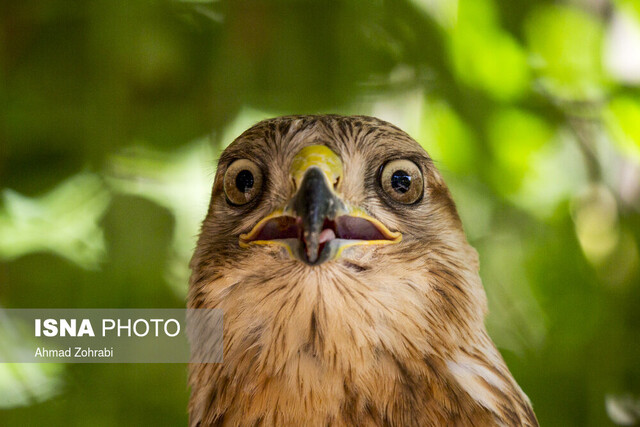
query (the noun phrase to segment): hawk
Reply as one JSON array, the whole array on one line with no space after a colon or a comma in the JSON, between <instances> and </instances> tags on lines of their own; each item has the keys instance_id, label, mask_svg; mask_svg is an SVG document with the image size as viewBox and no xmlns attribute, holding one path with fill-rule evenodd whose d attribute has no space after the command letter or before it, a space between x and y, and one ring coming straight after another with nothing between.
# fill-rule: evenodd
<instances>
[{"instance_id":1,"label":"hawk","mask_svg":"<svg viewBox=\"0 0 640 427\"><path fill-rule=\"evenodd\" d=\"M529 400L515 381L485 329L486 297L479 275L478 253L469 245L448 188L425 150L402 130L375 117L322 115L281 117L259 122L241 135L221 154L208 210L191 263L192 274L188 299L188 308L218 308L224 311L224 363L189 365L190 426L239 425L354 425L425 426L538 425Z\"/></svg>"}]
</instances>

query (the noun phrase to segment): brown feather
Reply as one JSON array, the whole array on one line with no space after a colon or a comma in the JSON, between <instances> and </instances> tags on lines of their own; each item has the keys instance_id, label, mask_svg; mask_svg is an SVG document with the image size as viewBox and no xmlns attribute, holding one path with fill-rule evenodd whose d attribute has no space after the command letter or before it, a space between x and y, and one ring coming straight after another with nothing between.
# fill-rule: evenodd
<instances>
[{"instance_id":1,"label":"brown feather","mask_svg":"<svg viewBox=\"0 0 640 427\"><path fill-rule=\"evenodd\" d=\"M421 425L514 425L533 426L538 425L530 404L485 331L486 298L478 272L478 253L468 244L448 188L426 152L404 132L390 124L371 117L331 116L288 116L260 122L241 135L221 156L208 213L192 261L189 307L224 309L224 363L190 365L189 383L192 391L189 408L191 425ZM260 246L240 249L237 236L248 231L263 217L293 197L293 186L287 172L293 156L304 146L323 143L341 156L345 168L341 195L347 202L361 207L392 230L403 233L403 241L396 245L351 248L338 259L313 267L289 258L281 248ZM418 204L409 206L387 203L377 183L377 174L384 161L407 157L420 166L425 178L425 196ZM249 158L265 171L265 188L256 201L240 208L227 204L221 183L227 165L237 158Z\"/></svg>"}]
</instances>

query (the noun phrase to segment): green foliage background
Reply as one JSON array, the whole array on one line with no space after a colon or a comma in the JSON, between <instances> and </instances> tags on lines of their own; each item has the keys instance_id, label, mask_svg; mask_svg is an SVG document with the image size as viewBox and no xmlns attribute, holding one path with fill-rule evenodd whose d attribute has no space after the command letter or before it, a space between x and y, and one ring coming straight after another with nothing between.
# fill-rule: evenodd
<instances>
[{"instance_id":1,"label":"green foliage background","mask_svg":"<svg viewBox=\"0 0 640 427\"><path fill-rule=\"evenodd\" d=\"M313 2L301 1L118 1L58 2L12 2L1 6L0 21L0 307L119 308L183 307L185 298L188 260L207 201L218 152L245 128L260 119L281 114L329 112L376 115L403 127L429 151L449 183L470 239L481 255L481 272L490 301L489 330L544 426L597 426L639 423L640 409L640 4L634 0L391 0ZM186 425L186 365L0 365L0 425ZM7 339L13 327L0 317L0 353L12 350Z\"/></svg>"}]
</instances>

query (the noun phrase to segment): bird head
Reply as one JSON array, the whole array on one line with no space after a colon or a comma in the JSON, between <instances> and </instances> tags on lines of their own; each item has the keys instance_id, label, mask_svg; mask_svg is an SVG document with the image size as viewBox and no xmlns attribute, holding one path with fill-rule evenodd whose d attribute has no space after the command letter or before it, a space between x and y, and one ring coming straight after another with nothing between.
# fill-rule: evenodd
<instances>
[{"instance_id":1,"label":"bird head","mask_svg":"<svg viewBox=\"0 0 640 427\"><path fill-rule=\"evenodd\" d=\"M483 328L486 300L478 272L478 253L468 244L448 188L427 152L401 129L372 117L329 116L287 116L260 122L240 135L221 155L209 207L192 261L189 308L221 308L224 312L224 362L220 364L193 364L190 371L192 424L224 420L260 423L268 418L292 425L329 423L342 419L346 425L360 425L364 419L378 420L373 424L421 424L425 425L458 424L455 420L474 420L474 424L537 425L526 397L516 385Z\"/></svg>"},{"instance_id":2,"label":"bird head","mask_svg":"<svg viewBox=\"0 0 640 427\"><path fill-rule=\"evenodd\" d=\"M287 257L311 269L328 263L338 264L361 259L384 264L386 254L417 250L422 252L434 243L434 237L443 238L442 229L448 229L450 235L462 230L447 188L426 152L404 132L387 123L366 117L304 116L282 118L260 123L244 133L226 149L220 160L208 218L204 224L210 243L224 246L223 251L236 260L253 257L261 253L272 254L273 262L280 263ZM380 249L394 246L388 252Z\"/></svg>"},{"instance_id":3,"label":"bird head","mask_svg":"<svg viewBox=\"0 0 640 427\"><path fill-rule=\"evenodd\" d=\"M299 316L306 323L313 306L319 300L333 299L337 313L343 313L341 321L350 321L344 310L356 316L354 306L368 312L380 312L393 305L404 313L422 316L431 309L443 313L436 315L460 319L460 324L481 323L485 305L485 295L479 280L477 254L468 244L448 188L427 152L406 133L391 124L371 117L317 116L289 116L263 121L247 130L225 149L220 158L208 212L191 265L193 271L190 301L191 307L221 307L231 311L249 308L251 313L264 308L264 316L273 318L278 309L300 294L308 309ZM339 301L344 290L363 296L363 301ZM289 289L289 294L274 289Z\"/></svg>"}]
</instances>

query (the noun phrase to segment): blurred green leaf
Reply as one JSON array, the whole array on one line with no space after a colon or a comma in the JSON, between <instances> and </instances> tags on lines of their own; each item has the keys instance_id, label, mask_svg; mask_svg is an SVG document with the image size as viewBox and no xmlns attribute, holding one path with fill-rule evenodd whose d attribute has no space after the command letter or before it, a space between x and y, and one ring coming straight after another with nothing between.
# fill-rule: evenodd
<instances>
[{"instance_id":1,"label":"blurred green leaf","mask_svg":"<svg viewBox=\"0 0 640 427\"><path fill-rule=\"evenodd\" d=\"M463 176L472 174L477 171L479 156L476 140L468 127L455 111L444 100L426 100L421 122L422 125L418 139L434 160L439 168L445 171L451 171Z\"/></svg>"},{"instance_id":2,"label":"blurred green leaf","mask_svg":"<svg viewBox=\"0 0 640 427\"><path fill-rule=\"evenodd\" d=\"M61 388L62 382L60 376L62 369L61 365L51 364L43 364L27 363L23 364L11 363L0 363L0 409L6 409L14 407L30 405L44 401L61 392Z\"/></svg>"},{"instance_id":3,"label":"blurred green leaf","mask_svg":"<svg viewBox=\"0 0 640 427\"><path fill-rule=\"evenodd\" d=\"M635 19L640 19L640 3L636 0L614 0L613 3L619 8L624 10L628 10L632 11L635 15Z\"/></svg>"},{"instance_id":4,"label":"blurred green leaf","mask_svg":"<svg viewBox=\"0 0 640 427\"><path fill-rule=\"evenodd\" d=\"M519 188L524 178L529 171L531 166L532 156L551 140L554 132L545 121L533 114L523 110L513 108L501 110L493 114L489 119L487 132L492 151L500 166L496 171L499 175L494 183L508 193L515 191Z\"/></svg>"},{"instance_id":5,"label":"blurred green leaf","mask_svg":"<svg viewBox=\"0 0 640 427\"><path fill-rule=\"evenodd\" d=\"M0 363L0 410L14 407L31 405L48 399L61 392L63 367L59 364L45 363L40 364L34 363ZM0 306L0 360L17 360L16 354L27 351L32 352L32 346L25 346L25 342L33 342L34 338L23 332L23 325L17 324L8 317Z\"/></svg>"},{"instance_id":6,"label":"blurred green leaf","mask_svg":"<svg viewBox=\"0 0 640 427\"><path fill-rule=\"evenodd\" d=\"M500 100L508 100L522 96L529 86L529 72L526 53L515 38L500 28L496 18L492 12L495 8L492 2L485 0L478 2L471 0L462 0L459 5L459 15L457 23L452 30L449 48L455 73L465 84L484 91L489 95Z\"/></svg>"},{"instance_id":7,"label":"blurred green leaf","mask_svg":"<svg viewBox=\"0 0 640 427\"><path fill-rule=\"evenodd\" d=\"M528 111L515 108L510 108L497 111L488 120L487 135L493 155L496 161L492 166L490 173L493 188L506 199L540 219L548 219L554 214L557 207L563 202L567 202L575 194L583 188L587 181L586 173L578 143L573 135L564 130L558 131L540 117Z\"/></svg>"},{"instance_id":8,"label":"blurred green leaf","mask_svg":"<svg viewBox=\"0 0 640 427\"><path fill-rule=\"evenodd\" d=\"M3 194L3 203L0 209L0 257L9 260L32 252L49 251L66 258L84 268L96 268L105 253L104 235L98 223L109 203L110 194L98 176L87 173L83 173L70 178L45 195L35 199L27 198L11 190L5 190Z\"/></svg>"},{"instance_id":9,"label":"blurred green leaf","mask_svg":"<svg viewBox=\"0 0 640 427\"><path fill-rule=\"evenodd\" d=\"M601 97L606 89L608 82L603 71L601 56L602 52L603 25L597 18L577 8L557 5L551 6L544 5L537 8L530 14L525 25L526 34L532 56L531 61L538 74L541 86L552 95L565 99L591 99Z\"/></svg>"},{"instance_id":10,"label":"blurred green leaf","mask_svg":"<svg viewBox=\"0 0 640 427\"><path fill-rule=\"evenodd\" d=\"M636 159L636 161L640 161L640 98L623 95L611 100L605 112L605 121L614 138L613 139L619 149L626 155Z\"/></svg>"},{"instance_id":11,"label":"blurred green leaf","mask_svg":"<svg viewBox=\"0 0 640 427\"><path fill-rule=\"evenodd\" d=\"M619 425L637 425L640 420L640 399L629 395L625 395L621 396L617 395L606 395L606 406L608 414L615 423Z\"/></svg>"},{"instance_id":12,"label":"blurred green leaf","mask_svg":"<svg viewBox=\"0 0 640 427\"><path fill-rule=\"evenodd\" d=\"M429 15L440 25L445 28L450 28L455 25L457 19L458 13L459 0L411 0L417 7L425 12Z\"/></svg>"},{"instance_id":13,"label":"blurred green leaf","mask_svg":"<svg viewBox=\"0 0 640 427\"><path fill-rule=\"evenodd\" d=\"M165 153L140 146L135 146L113 156L108 177L108 181L117 192L125 194L136 195L148 199L169 210L175 219L173 231L172 252L168 261L167 280L178 295L184 295L190 272L189 261L196 244L196 239L201 222L205 215L208 204L208 198L215 173L215 152L210 138L204 137L172 153Z\"/></svg>"},{"instance_id":14,"label":"blurred green leaf","mask_svg":"<svg viewBox=\"0 0 640 427\"><path fill-rule=\"evenodd\" d=\"M492 235L485 239L478 246L484 255L482 259L482 275L490 306L494 308L487 318L487 326L497 346L521 355L533 351L542 345L547 335L547 318L539 303L534 296L533 285L530 281L523 266L526 250L524 246L526 242L519 240L514 233L507 233L500 235Z\"/></svg>"}]
</instances>

